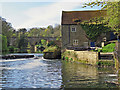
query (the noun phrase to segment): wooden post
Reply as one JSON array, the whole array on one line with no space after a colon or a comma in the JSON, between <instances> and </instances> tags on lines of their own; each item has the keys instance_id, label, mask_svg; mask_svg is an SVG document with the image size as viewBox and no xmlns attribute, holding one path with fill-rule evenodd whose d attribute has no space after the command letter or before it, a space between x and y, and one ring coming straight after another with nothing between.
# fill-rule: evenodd
<instances>
[{"instance_id":1,"label":"wooden post","mask_svg":"<svg viewBox=\"0 0 120 90\"><path fill-rule=\"evenodd\" d=\"M37 51L37 47L35 45L34 49L36 53Z\"/></svg>"},{"instance_id":2,"label":"wooden post","mask_svg":"<svg viewBox=\"0 0 120 90\"><path fill-rule=\"evenodd\" d=\"M103 43L102 41L101 46L104 47L104 42Z\"/></svg>"}]
</instances>

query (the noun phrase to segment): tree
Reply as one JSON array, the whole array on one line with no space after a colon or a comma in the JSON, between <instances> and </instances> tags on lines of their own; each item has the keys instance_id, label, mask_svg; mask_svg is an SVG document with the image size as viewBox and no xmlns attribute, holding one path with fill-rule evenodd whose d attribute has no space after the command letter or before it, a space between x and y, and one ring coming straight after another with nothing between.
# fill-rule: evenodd
<instances>
[{"instance_id":1,"label":"tree","mask_svg":"<svg viewBox=\"0 0 120 90\"><path fill-rule=\"evenodd\" d=\"M49 33L54 34L53 26L51 25L50 24L47 28L52 32Z\"/></svg>"},{"instance_id":2,"label":"tree","mask_svg":"<svg viewBox=\"0 0 120 90\"><path fill-rule=\"evenodd\" d=\"M29 37L36 37L40 36L40 33L41 29L39 28L32 28L27 32Z\"/></svg>"},{"instance_id":3,"label":"tree","mask_svg":"<svg viewBox=\"0 0 120 90\"><path fill-rule=\"evenodd\" d=\"M1 29L2 33L2 35L6 36L7 40L7 45L9 46L10 41L10 37L12 37L14 29L13 30L12 24L6 21L7 20L1 17L0 18L0 22L2 22L2 28L1 26L2 31Z\"/></svg>"},{"instance_id":4,"label":"tree","mask_svg":"<svg viewBox=\"0 0 120 90\"><path fill-rule=\"evenodd\" d=\"M1 34L0 35L0 41L3 43L0 43L0 51L5 52L9 51L8 50L7 44L7 40L6 36L5 36Z\"/></svg>"},{"instance_id":5,"label":"tree","mask_svg":"<svg viewBox=\"0 0 120 90\"><path fill-rule=\"evenodd\" d=\"M18 38L18 42L16 43L18 43L18 47L20 50L20 52L27 52L28 41L25 35L23 34Z\"/></svg>"},{"instance_id":6,"label":"tree","mask_svg":"<svg viewBox=\"0 0 120 90\"><path fill-rule=\"evenodd\" d=\"M120 17L120 1L110 2L110 0L106 1L102 0L100 1L96 0L96 2L85 3L83 7L91 6L92 7L97 6L101 6L101 10L106 10L107 12L107 16L105 16L103 20L101 18L101 21L105 22L103 23L106 24L109 28L110 26L113 30L117 31L116 32L118 36L120 33L120 21L119 23Z\"/></svg>"},{"instance_id":7,"label":"tree","mask_svg":"<svg viewBox=\"0 0 120 90\"><path fill-rule=\"evenodd\" d=\"M20 28L22 29L18 29L18 32L21 34L25 34L27 31L27 29L25 28Z\"/></svg>"}]
</instances>

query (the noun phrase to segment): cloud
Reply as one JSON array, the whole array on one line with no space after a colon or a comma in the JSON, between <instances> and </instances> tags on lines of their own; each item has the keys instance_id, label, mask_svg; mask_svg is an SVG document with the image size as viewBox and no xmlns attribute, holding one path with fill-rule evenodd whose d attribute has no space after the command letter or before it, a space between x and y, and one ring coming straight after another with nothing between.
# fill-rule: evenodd
<instances>
[{"instance_id":1,"label":"cloud","mask_svg":"<svg viewBox=\"0 0 120 90\"><path fill-rule=\"evenodd\" d=\"M97 0L0 0L0 2L84 2L95 1ZM107 1L108 0L106 0L106 1Z\"/></svg>"},{"instance_id":2,"label":"cloud","mask_svg":"<svg viewBox=\"0 0 120 90\"><path fill-rule=\"evenodd\" d=\"M0 16L2 16L2 4L0 4L0 9L1 7L0 12Z\"/></svg>"},{"instance_id":3,"label":"cloud","mask_svg":"<svg viewBox=\"0 0 120 90\"><path fill-rule=\"evenodd\" d=\"M61 17L62 11L72 10L76 8L76 7L80 7L82 3L75 3L71 2L73 3L69 2L70 3L66 2L56 2L58 3L53 3L51 4L46 6L46 5L44 6L31 8L25 11L24 12L25 16L29 17L28 18L25 22L24 20L24 23L18 27L28 27L26 28L31 27L44 26L53 25L57 23L58 24L60 24Z\"/></svg>"}]
</instances>

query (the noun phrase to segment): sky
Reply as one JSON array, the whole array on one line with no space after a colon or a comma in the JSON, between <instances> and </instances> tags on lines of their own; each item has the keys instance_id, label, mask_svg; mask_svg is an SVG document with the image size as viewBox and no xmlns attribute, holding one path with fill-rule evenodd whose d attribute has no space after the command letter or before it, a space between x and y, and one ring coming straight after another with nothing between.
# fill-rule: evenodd
<instances>
[{"instance_id":1,"label":"sky","mask_svg":"<svg viewBox=\"0 0 120 90\"><path fill-rule=\"evenodd\" d=\"M86 8L82 8L83 4L88 2L95 1L93 0L42 0L44 1L36 0L21 0L20 2L17 0L1 0L0 3L0 17L1 15L3 19L4 17L8 23L9 21L16 30L20 28L25 28L42 27L48 27L46 26L51 25L55 26L57 24L61 24L61 19L62 11L74 11L91 10L99 10L100 8L101 7L96 7L92 8L88 7Z\"/></svg>"}]
</instances>

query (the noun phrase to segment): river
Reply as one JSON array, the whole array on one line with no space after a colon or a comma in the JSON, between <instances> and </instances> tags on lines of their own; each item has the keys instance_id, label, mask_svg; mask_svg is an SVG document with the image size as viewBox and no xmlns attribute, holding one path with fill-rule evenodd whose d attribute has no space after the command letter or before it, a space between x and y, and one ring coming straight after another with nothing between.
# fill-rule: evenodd
<instances>
[{"instance_id":1,"label":"river","mask_svg":"<svg viewBox=\"0 0 120 90\"><path fill-rule=\"evenodd\" d=\"M40 56L39 57L38 59L31 58L15 59L1 60L0 64L1 68L0 66L2 72L0 72L0 88L115 88L120 87L117 85L112 83L108 83L112 81L117 82L118 82L118 77L113 67L97 67L88 65L84 65L77 63L70 62L64 61L58 59L54 60L48 60L43 58L42 55L43 54L36 54Z\"/></svg>"}]
</instances>

